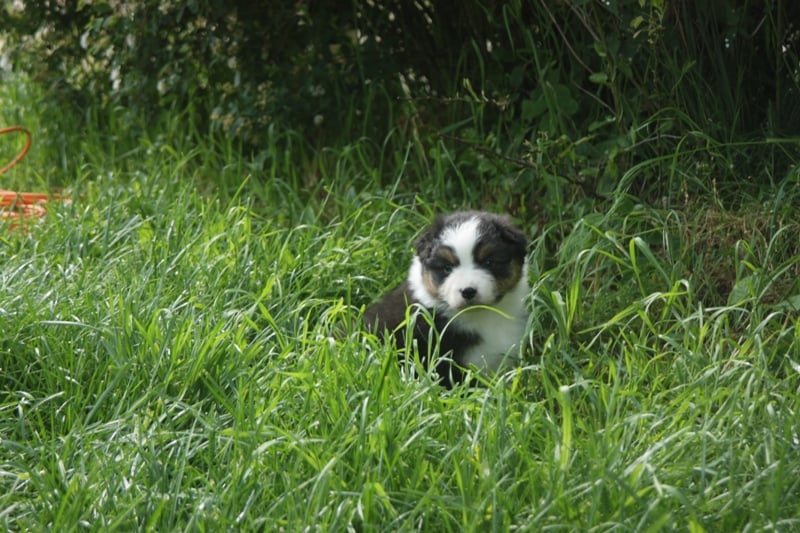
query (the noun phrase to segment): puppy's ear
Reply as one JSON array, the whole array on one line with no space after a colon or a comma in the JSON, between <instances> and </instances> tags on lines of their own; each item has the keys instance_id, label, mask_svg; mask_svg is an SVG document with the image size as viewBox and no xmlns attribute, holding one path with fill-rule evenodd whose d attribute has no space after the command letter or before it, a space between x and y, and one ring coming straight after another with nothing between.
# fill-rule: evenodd
<instances>
[{"instance_id":1,"label":"puppy's ear","mask_svg":"<svg viewBox=\"0 0 800 533\"><path fill-rule=\"evenodd\" d=\"M500 225L500 233L502 239L512 244L527 247L527 238L523 231L510 221L506 219L503 224Z\"/></svg>"},{"instance_id":2,"label":"puppy's ear","mask_svg":"<svg viewBox=\"0 0 800 533\"><path fill-rule=\"evenodd\" d=\"M438 215L430 226L415 240L414 244L416 252L419 257L424 258L430 255L433 247L444 223L444 216Z\"/></svg>"},{"instance_id":3,"label":"puppy's ear","mask_svg":"<svg viewBox=\"0 0 800 533\"><path fill-rule=\"evenodd\" d=\"M520 257L524 257L527 252L527 246L528 242L527 237L524 232L508 219L503 218L497 227L501 239L511 245L514 249L516 254Z\"/></svg>"}]
</instances>

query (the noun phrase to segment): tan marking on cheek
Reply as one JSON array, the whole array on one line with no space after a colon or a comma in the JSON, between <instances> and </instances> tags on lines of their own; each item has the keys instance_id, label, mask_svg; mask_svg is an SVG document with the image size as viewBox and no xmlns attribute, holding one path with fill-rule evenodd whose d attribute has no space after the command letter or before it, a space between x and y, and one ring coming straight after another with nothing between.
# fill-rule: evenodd
<instances>
[{"instance_id":1,"label":"tan marking on cheek","mask_svg":"<svg viewBox=\"0 0 800 533\"><path fill-rule=\"evenodd\" d=\"M504 295L515 287L521 279L522 273L522 264L517 261L512 261L510 265L510 271L509 276L496 280L497 292L498 296Z\"/></svg>"},{"instance_id":2,"label":"tan marking on cheek","mask_svg":"<svg viewBox=\"0 0 800 533\"><path fill-rule=\"evenodd\" d=\"M428 293L433 297L439 298L439 291L434 279L432 273L427 270L423 272L422 277L423 284Z\"/></svg>"},{"instance_id":3,"label":"tan marking on cheek","mask_svg":"<svg viewBox=\"0 0 800 533\"><path fill-rule=\"evenodd\" d=\"M476 258L478 262L482 262L491 256L493 251L490 246L485 244L481 244L476 251Z\"/></svg>"}]
</instances>

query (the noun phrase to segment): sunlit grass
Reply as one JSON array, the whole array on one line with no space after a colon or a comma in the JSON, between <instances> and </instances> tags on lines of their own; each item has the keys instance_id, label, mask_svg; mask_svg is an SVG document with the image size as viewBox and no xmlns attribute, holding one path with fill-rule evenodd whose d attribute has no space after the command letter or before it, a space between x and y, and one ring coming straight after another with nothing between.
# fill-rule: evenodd
<instances>
[{"instance_id":1,"label":"sunlit grass","mask_svg":"<svg viewBox=\"0 0 800 533\"><path fill-rule=\"evenodd\" d=\"M791 217L707 208L685 212L655 209L624 199L572 221L554 255L551 226L532 236L530 353L524 365L485 388L445 391L428 380L403 377L390 348L359 332L359 310L405 276L413 236L433 211L480 204L477 189L461 190L448 166L390 137L392 149L366 141L318 155L308 167L292 166L291 133L279 134L263 154L248 159L224 141L211 141L168 121L147 137L121 137L113 158L106 153L101 131L82 139L80 155L69 150L62 169L74 202L51 205L47 217L24 232L0 229L0 522L7 530L183 530L187 529L503 531L508 530L790 530L800 527L800 413L800 347L796 245L797 223ZM15 186L42 186L59 157L47 140L12 180ZM410 191L403 179L427 174L420 191Z\"/></svg>"}]
</instances>

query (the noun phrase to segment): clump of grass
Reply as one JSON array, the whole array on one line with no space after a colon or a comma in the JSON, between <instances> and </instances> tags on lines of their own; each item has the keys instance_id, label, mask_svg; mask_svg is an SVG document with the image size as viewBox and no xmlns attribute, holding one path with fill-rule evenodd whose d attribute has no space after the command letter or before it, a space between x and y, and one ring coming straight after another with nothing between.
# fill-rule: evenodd
<instances>
[{"instance_id":1,"label":"clump of grass","mask_svg":"<svg viewBox=\"0 0 800 533\"><path fill-rule=\"evenodd\" d=\"M796 287L788 284L797 261L788 218L772 230L739 237L734 222L712 235L735 248L705 246L700 215L649 208L626 196L609 209L546 226L532 240L530 351L524 365L485 387L445 391L429 379L404 376L391 349L359 330L360 309L405 276L412 237L431 212L478 200L452 184L452 170L412 146L386 163L387 149L360 142L314 159L319 179L312 183L281 149L290 132L257 158L244 157L227 141L207 141L167 120L147 138L123 137L115 158L105 156L103 140L87 137L67 161L74 202L52 207L46 219L26 232L4 231L0 239L0 523L8 530L269 529L482 531L520 529L790 529L798 527L800 462L797 458L800 366ZM708 267L733 253L733 285L744 296L711 302L704 292ZM432 178L417 195L407 191L401 177L428 171ZM31 179L49 172L50 151L28 162ZM748 221L748 214L727 213L731 220ZM563 236L552 254L553 232Z\"/></svg>"}]
</instances>

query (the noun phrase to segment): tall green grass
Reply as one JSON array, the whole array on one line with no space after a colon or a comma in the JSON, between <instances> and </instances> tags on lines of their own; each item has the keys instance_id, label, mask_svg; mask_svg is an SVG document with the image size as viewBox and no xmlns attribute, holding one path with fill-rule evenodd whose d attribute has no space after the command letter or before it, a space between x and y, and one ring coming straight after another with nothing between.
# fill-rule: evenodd
<instances>
[{"instance_id":1,"label":"tall green grass","mask_svg":"<svg viewBox=\"0 0 800 533\"><path fill-rule=\"evenodd\" d=\"M36 126L36 113L14 116L8 103L35 108L20 86L3 88L0 122L26 120L38 141L30 157L2 180L21 188L67 185L72 204L51 203L47 218L24 231L0 230L0 525L9 530L310 530L401 531L570 530L792 530L800 527L800 346L795 218L750 199L741 212L727 212L710 199L700 199L684 212L647 207L618 190L618 201L545 226L532 236L530 346L524 365L484 388L443 390L429 379L405 377L391 348L359 330L360 309L405 276L412 238L434 211L481 205L481 188L461 180L446 152L425 152L399 135L311 154L291 132L274 131L262 154L245 158L234 144L194 132L178 112L150 130L113 125L59 140L60 122ZM421 191L408 190L403 176L428 175Z\"/></svg>"}]
</instances>

